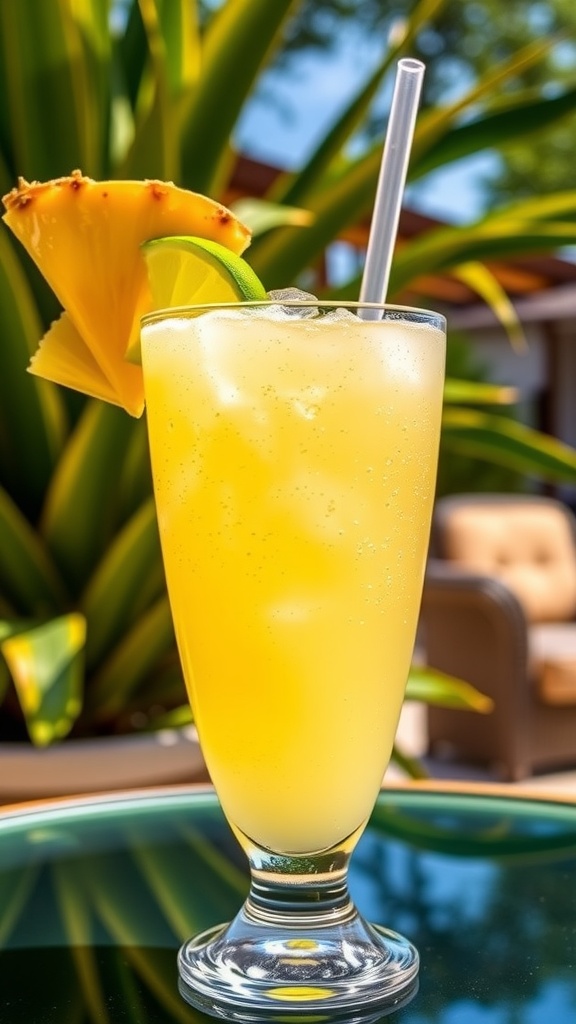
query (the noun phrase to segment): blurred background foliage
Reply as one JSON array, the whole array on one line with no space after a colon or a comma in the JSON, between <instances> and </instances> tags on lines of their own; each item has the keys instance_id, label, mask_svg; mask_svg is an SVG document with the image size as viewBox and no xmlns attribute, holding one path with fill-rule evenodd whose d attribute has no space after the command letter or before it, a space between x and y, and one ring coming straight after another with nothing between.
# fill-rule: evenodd
<instances>
[{"instance_id":1,"label":"blurred background foliage","mask_svg":"<svg viewBox=\"0 0 576 1024\"><path fill-rule=\"evenodd\" d=\"M576 7L571 0L509 0L504 4L497 0L448 0L417 36L411 48L412 54L426 63L427 69L424 87L424 104L444 103L446 98L489 71L498 63L509 58L529 43L548 37L557 39L558 44L537 64L520 73L506 89L516 93L519 84L534 91L535 98L544 90L551 96L566 83L573 83L576 58ZM416 5L411 0L304 0L291 21L276 59L277 68L289 74L296 74L300 54L335 54L344 34L353 32L359 48L359 60L364 46L375 37L386 39L401 31ZM492 169L479 175L478 186L485 206L517 197L549 193L573 187L574 141L576 114L571 114L539 135L539 143L546 146L546 160L541 160L541 151L525 144L526 135L521 142L502 143L494 153ZM386 105L376 103L361 131L368 137L382 132L386 116ZM200 4L201 20L206 23L220 0L205 1ZM279 103L272 82L267 88L267 102ZM499 98L495 93L488 101L496 106Z\"/></svg>"},{"instance_id":2,"label":"blurred background foliage","mask_svg":"<svg viewBox=\"0 0 576 1024\"><path fill-rule=\"evenodd\" d=\"M522 6L512 1L501 11L489 1L419 0L413 4L316 0L232 0L205 5L191 0L59 0L58 5L20 0L0 4L0 189L7 192L20 176L44 181L79 167L94 178L163 178L222 199L228 197L236 163L237 125L259 90L269 91L268 68L287 68L299 49L331 45L352 17L383 40L380 56L303 164L278 177L265 195L241 210L255 229L249 257L267 287L307 281L341 231L367 217L373 204L384 130L383 114L395 63L405 53L420 53L429 63L426 101L418 122L409 177L423 189L430 172L484 150L532 149L536 127L542 138L569 125L576 109L576 74L564 66L564 47L530 17L517 38L509 34ZM0 229L0 739L30 738L40 746L65 737L148 729L185 720L188 714L164 585L149 474L145 421L132 421L118 410L55 388L24 373L29 357L57 310L54 297L4 227ZM483 261L520 252L553 252L576 241L576 190L568 189L499 205L474 222L436 227L406 242L396 253L389 298L416 288L422 274L447 273L460 276L490 303L512 334L519 329L513 309ZM511 389L491 385L466 361L463 346L453 368L468 378L447 380L442 458L452 451L547 481L576 481L576 452L515 422L510 415ZM410 684L417 697L483 707L474 695L419 671ZM339 294L357 296L357 274L339 286Z\"/></svg>"}]
</instances>

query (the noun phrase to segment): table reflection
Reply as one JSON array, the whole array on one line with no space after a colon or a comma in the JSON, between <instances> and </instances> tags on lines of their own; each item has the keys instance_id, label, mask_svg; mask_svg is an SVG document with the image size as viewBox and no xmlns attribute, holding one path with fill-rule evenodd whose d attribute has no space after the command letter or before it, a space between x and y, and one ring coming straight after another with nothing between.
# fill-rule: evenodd
<instances>
[{"instance_id":1,"label":"table reflection","mask_svg":"<svg viewBox=\"0 0 576 1024\"><path fill-rule=\"evenodd\" d=\"M178 990L175 952L183 939L232 915L246 894L248 879L243 856L226 825L213 795L180 792L54 806L51 810L0 818L0 1019L7 1024L188 1024L210 1020L187 1004ZM386 1017L387 1024L531 1024L547 1019L562 1024L576 1020L575 932L576 928L576 809L568 805L481 796L402 790L383 793L353 859L350 885L361 912L372 921L390 924L416 942L422 958L420 988L414 999Z\"/></svg>"}]
</instances>

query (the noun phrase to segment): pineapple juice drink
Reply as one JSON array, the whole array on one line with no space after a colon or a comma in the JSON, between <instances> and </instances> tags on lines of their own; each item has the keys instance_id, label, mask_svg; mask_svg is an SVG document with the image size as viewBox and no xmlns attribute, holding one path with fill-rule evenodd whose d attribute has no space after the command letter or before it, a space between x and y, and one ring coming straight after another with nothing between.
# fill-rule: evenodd
<instances>
[{"instance_id":1,"label":"pineapple juice drink","mask_svg":"<svg viewBox=\"0 0 576 1024\"><path fill-rule=\"evenodd\" d=\"M142 330L143 362L155 491L169 593L187 685L205 757L224 810L233 825L257 844L277 851L308 852L330 847L362 827L370 814L393 743L414 643L434 490L443 383L444 333L428 324L296 317L220 310L200 316L166 315L149 318Z\"/></svg>"}]
</instances>

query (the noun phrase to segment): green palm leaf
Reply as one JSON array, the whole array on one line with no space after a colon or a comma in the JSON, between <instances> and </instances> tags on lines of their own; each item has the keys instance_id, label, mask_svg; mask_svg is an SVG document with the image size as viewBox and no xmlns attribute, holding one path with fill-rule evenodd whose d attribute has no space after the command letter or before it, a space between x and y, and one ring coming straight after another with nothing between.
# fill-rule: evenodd
<instances>
[{"instance_id":1,"label":"green palm leaf","mask_svg":"<svg viewBox=\"0 0 576 1024\"><path fill-rule=\"evenodd\" d=\"M544 478L550 481L576 483L576 451L559 441L514 421L499 416L470 409L449 407L445 408L443 415L443 442L446 448L469 456L487 460L495 464L509 467L519 472Z\"/></svg>"},{"instance_id":2,"label":"green palm leaf","mask_svg":"<svg viewBox=\"0 0 576 1024\"><path fill-rule=\"evenodd\" d=\"M41 523L41 532L69 586L77 593L103 552L115 525L118 506L118 484L133 429L133 421L121 410L94 400L86 404L84 411L61 456L48 488Z\"/></svg>"},{"instance_id":3,"label":"green palm leaf","mask_svg":"<svg viewBox=\"0 0 576 1024\"><path fill-rule=\"evenodd\" d=\"M296 281L300 273L318 259L329 244L343 232L344 228L360 219L372 209L381 158L381 146L378 145L367 155L349 166L346 172L311 199L308 206L313 218L308 228L282 228L262 238L248 255L251 264L268 289L284 287L287 281Z\"/></svg>"},{"instance_id":4,"label":"green palm leaf","mask_svg":"<svg viewBox=\"0 0 576 1024\"><path fill-rule=\"evenodd\" d=\"M493 213L489 219L491 223L511 224L512 229L515 222L521 221L526 223L555 222L562 224L565 220L571 223L576 212L576 190L572 189L568 191L558 192L554 194L528 198L501 208Z\"/></svg>"},{"instance_id":5,"label":"green palm leaf","mask_svg":"<svg viewBox=\"0 0 576 1024\"><path fill-rule=\"evenodd\" d=\"M554 204L565 220L553 220L554 212L543 198L540 204L526 203L510 205L506 210L491 214L473 225L437 228L411 240L397 250L390 278L390 290L392 294L399 292L417 279L420 274L450 270L470 261L522 255L528 245L532 251L552 252L560 246L568 245L576 242L576 221L567 219L576 211L576 191L554 197Z\"/></svg>"},{"instance_id":6,"label":"green palm leaf","mask_svg":"<svg viewBox=\"0 0 576 1024\"><path fill-rule=\"evenodd\" d=\"M119 177L157 176L176 180L180 179L180 156L181 124L192 101L193 92L201 72L201 49L196 0L140 0L130 6L128 24L116 47L117 58L127 87L127 95L116 98L119 119L129 123L131 146L122 145L122 157L116 170Z\"/></svg>"},{"instance_id":7,"label":"green palm leaf","mask_svg":"<svg viewBox=\"0 0 576 1024\"><path fill-rule=\"evenodd\" d=\"M109 174L109 151L110 107L112 83L112 40L110 32L110 17L113 0L58 0L70 8L71 16L81 41L82 51L81 67L75 73L76 91L75 102L81 129L83 133L84 161L83 168L94 177L106 178Z\"/></svg>"},{"instance_id":8,"label":"green palm leaf","mask_svg":"<svg viewBox=\"0 0 576 1024\"><path fill-rule=\"evenodd\" d=\"M423 701L427 703L449 708L473 711L486 714L493 709L493 701L466 682L425 666L412 665L406 689L406 698L410 700Z\"/></svg>"},{"instance_id":9,"label":"green palm leaf","mask_svg":"<svg viewBox=\"0 0 576 1024\"><path fill-rule=\"evenodd\" d=\"M167 59L156 3L152 0L140 0L139 7L148 48L149 64L142 77L140 85L140 94L136 101L134 135L131 146L119 168L120 177L136 179L148 177L169 180L177 180L179 176L178 134L176 130L175 109L172 105L169 91Z\"/></svg>"},{"instance_id":10,"label":"green palm leaf","mask_svg":"<svg viewBox=\"0 0 576 1024\"><path fill-rule=\"evenodd\" d=\"M64 408L60 394L55 387L26 373L26 368L43 332L42 326L30 287L5 229L0 226L0 308L2 312L2 371L0 375L0 479L31 511L36 512L63 443L65 426Z\"/></svg>"},{"instance_id":11,"label":"green palm leaf","mask_svg":"<svg viewBox=\"0 0 576 1024\"><path fill-rule=\"evenodd\" d=\"M193 717L191 707L187 702L187 704L176 707L169 711L154 716L152 720L153 729L178 729L189 725L193 723Z\"/></svg>"},{"instance_id":12,"label":"green palm leaf","mask_svg":"<svg viewBox=\"0 0 576 1024\"><path fill-rule=\"evenodd\" d=\"M414 181L433 170L482 150L511 142L516 138L529 136L549 126L576 110L576 88L565 90L557 96L544 98L534 95L532 90L524 90L519 94L512 94L505 109L501 107L495 111L491 111L449 130L419 157L415 154L411 164L410 179Z\"/></svg>"},{"instance_id":13,"label":"green palm leaf","mask_svg":"<svg viewBox=\"0 0 576 1024\"><path fill-rule=\"evenodd\" d=\"M447 378L445 382L444 393L444 404L501 405L511 405L518 401L518 392L516 388L488 383Z\"/></svg>"},{"instance_id":14,"label":"green palm leaf","mask_svg":"<svg viewBox=\"0 0 576 1024\"><path fill-rule=\"evenodd\" d=\"M159 5L159 21L166 57L166 69L168 86L171 102L176 105L178 112L177 128L179 135L182 119L191 100L191 90L198 84L202 71L202 53L197 0L164 0Z\"/></svg>"},{"instance_id":15,"label":"green palm leaf","mask_svg":"<svg viewBox=\"0 0 576 1024\"><path fill-rule=\"evenodd\" d=\"M9 620L4 620L0 619L0 644L6 639L23 631L30 625L30 621L13 618ZM11 677L8 667L3 657L0 654L0 703L2 702L10 685Z\"/></svg>"},{"instance_id":16,"label":"green palm leaf","mask_svg":"<svg viewBox=\"0 0 576 1024\"><path fill-rule=\"evenodd\" d=\"M45 544L6 492L0 487L0 590L16 609L23 614L43 616L52 613L65 605L67 601L67 592Z\"/></svg>"},{"instance_id":17,"label":"green palm leaf","mask_svg":"<svg viewBox=\"0 0 576 1024\"><path fill-rule=\"evenodd\" d=\"M462 113L475 108L478 104L499 94L506 85L542 62L559 42L559 36L548 36L530 43L504 61L490 68L453 102L445 106L430 108L420 116L415 133L411 154L413 165L417 167L420 160L446 133Z\"/></svg>"},{"instance_id":18,"label":"green palm leaf","mask_svg":"<svg viewBox=\"0 0 576 1024\"><path fill-rule=\"evenodd\" d=\"M134 692L146 679L160 660L174 645L174 631L168 598L163 596L139 618L138 622L129 630L93 678L89 696L90 706L97 721L102 721L113 718L120 712Z\"/></svg>"},{"instance_id":19,"label":"green palm leaf","mask_svg":"<svg viewBox=\"0 0 576 1024\"><path fill-rule=\"evenodd\" d=\"M393 65L403 53L407 52L417 35L444 7L446 0L420 0L411 13L409 21L405 25L398 41L390 46L383 59L322 140L314 153L307 159L305 167L297 174L283 174L270 191L269 198L289 204L305 205L310 195L321 183L325 172L329 170L331 163L337 158L353 135L362 125L383 80Z\"/></svg>"},{"instance_id":20,"label":"green palm leaf","mask_svg":"<svg viewBox=\"0 0 576 1024\"><path fill-rule=\"evenodd\" d=\"M309 225L313 219L312 215L308 210L279 203L249 197L238 200L231 204L231 208L237 217L251 229L253 239L262 235L274 228L282 226L297 226L301 227Z\"/></svg>"},{"instance_id":21,"label":"green palm leaf","mask_svg":"<svg viewBox=\"0 0 576 1024\"><path fill-rule=\"evenodd\" d=\"M120 521L125 523L152 494L152 481L146 415L133 422L131 434L128 442L125 459L123 464L121 478L118 482L118 512Z\"/></svg>"},{"instance_id":22,"label":"green palm leaf","mask_svg":"<svg viewBox=\"0 0 576 1024\"><path fill-rule=\"evenodd\" d=\"M87 646L87 664L91 669L105 656L134 620L133 607L153 568L161 563L161 557L154 503L151 497L131 518L115 538L91 579L81 599L80 605L90 624Z\"/></svg>"},{"instance_id":23,"label":"green palm leaf","mask_svg":"<svg viewBox=\"0 0 576 1024\"><path fill-rule=\"evenodd\" d=\"M31 179L47 179L69 172L80 163L83 168L98 174L104 149L105 122L96 108L102 109L102 77L96 87L93 77L94 66L98 66L107 37L101 28L106 5L84 3L73 5L65 0L56 0L55 4L38 3L34 0L18 0L18 3L0 3L0 44L4 46L0 61L0 88L3 99L0 115L0 136L4 141L3 150L11 154L13 175L21 174ZM57 112L57 116L47 116L47 111Z\"/></svg>"},{"instance_id":24,"label":"green palm leaf","mask_svg":"<svg viewBox=\"0 0 576 1024\"><path fill-rule=\"evenodd\" d=\"M496 277L487 266L478 262L466 262L458 265L453 271L453 275L466 284L481 297L492 310L506 331L512 346L518 352L526 352L528 346L523 327L512 302Z\"/></svg>"},{"instance_id":25,"label":"green palm leaf","mask_svg":"<svg viewBox=\"0 0 576 1024\"><path fill-rule=\"evenodd\" d=\"M4 660L0 658L0 705L2 704L10 685L10 674L7 666ZM2 624L0 621L0 628Z\"/></svg>"},{"instance_id":26,"label":"green palm leaf","mask_svg":"<svg viewBox=\"0 0 576 1024\"><path fill-rule=\"evenodd\" d=\"M203 42L202 73L194 92L193 102L183 128L182 145L183 175L190 187L207 194L218 195L229 166L229 140L245 101L263 67L279 41L281 29L288 15L296 10L302 0L227 0L214 14L207 28Z\"/></svg>"},{"instance_id":27,"label":"green palm leaf","mask_svg":"<svg viewBox=\"0 0 576 1024\"><path fill-rule=\"evenodd\" d=\"M86 625L84 618L75 612L8 637L0 643L0 650L10 670L31 738L36 745L43 746L58 738L62 738L69 732L81 709Z\"/></svg>"}]
</instances>

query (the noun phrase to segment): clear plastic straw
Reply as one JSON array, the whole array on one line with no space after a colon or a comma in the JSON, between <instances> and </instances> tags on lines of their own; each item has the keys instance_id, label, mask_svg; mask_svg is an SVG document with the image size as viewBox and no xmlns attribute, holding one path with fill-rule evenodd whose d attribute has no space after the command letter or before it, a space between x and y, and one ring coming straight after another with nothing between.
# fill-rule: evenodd
<instances>
[{"instance_id":1,"label":"clear plastic straw","mask_svg":"<svg viewBox=\"0 0 576 1024\"><path fill-rule=\"evenodd\" d=\"M423 63L414 59L407 58L399 61L393 94L368 244L360 295L360 302L384 302L387 294L392 259L396 238L410 153L425 67ZM358 314L365 319L375 318L375 311L365 310Z\"/></svg>"}]
</instances>

